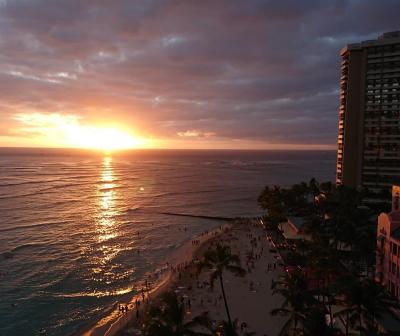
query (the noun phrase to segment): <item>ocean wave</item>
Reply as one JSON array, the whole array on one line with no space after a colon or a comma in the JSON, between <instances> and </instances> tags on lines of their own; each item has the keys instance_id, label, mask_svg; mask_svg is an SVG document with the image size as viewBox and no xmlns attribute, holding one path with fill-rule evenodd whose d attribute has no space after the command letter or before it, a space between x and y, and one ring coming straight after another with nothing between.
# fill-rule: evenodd
<instances>
[{"instance_id":1,"label":"ocean wave","mask_svg":"<svg viewBox=\"0 0 400 336\"><path fill-rule=\"evenodd\" d=\"M233 166L245 167L253 165L254 163L250 161L235 160L231 160L233 161L224 162L227 163Z\"/></svg>"},{"instance_id":2,"label":"ocean wave","mask_svg":"<svg viewBox=\"0 0 400 336\"><path fill-rule=\"evenodd\" d=\"M34 248L43 246L46 244L40 243L24 243L26 244L19 245L10 250L12 251L10 252L16 252L20 251L24 249Z\"/></svg>"},{"instance_id":3,"label":"ocean wave","mask_svg":"<svg viewBox=\"0 0 400 336\"><path fill-rule=\"evenodd\" d=\"M44 223L32 224L22 225L14 227L2 228L1 227L0 232L6 232L22 230L27 229L42 227L50 226L54 226L58 225L62 226L66 224L76 222L72 220L64 220L66 221L58 222L52 222Z\"/></svg>"},{"instance_id":4,"label":"ocean wave","mask_svg":"<svg viewBox=\"0 0 400 336\"><path fill-rule=\"evenodd\" d=\"M8 251L1 253L1 255L4 259L8 259L14 257L15 255L16 254L22 250L34 248L43 246L46 244L40 243L26 243L15 247Z\"/></svg>"},{"instance_id":5,"label":"ocean wave","mask_svg":"<svg viewBox=\"0 0 400 336\"><path fill-rule=\"evenodd\" d=\"M101 192L105 192L110 191L117 189L120 189L127 188L126 186L116 185L115 186L105 187L104 187L97 189Z\"/></svg>"},{"instance_id":6,"label":"ocean wave","mask_svg":"<svg viewBox=\"0 0 400 336\"><path fill-rule=\"evenodd\" d=\"M196 194L211 193L224 191L226 189L219 188L215 188L217 189L196 190L184 191L170 192L166 192L153 195L151 195L151 197L156 198L166 196L176 196L190 194Z\"/></svg>"},{"instance_id":7,"label":"ocean wave","mask_svg":"<svg viewBox=\"0 0 400 336\"><path fill-rule=\"evenodd\" d=\"M50 293L53 297L62 298L75 298L90 297L94 297L98 298L102 297L119 296L131 293L137 290L138 289L134 286L129 286L129 287L117 289L102 291L83 292L71 293Z\"/></svg>"},{"instance_id":8,"label":"ocean wave","mask_svg":"<svg viewBox=\"0 0 400 336\"><path fill-rule=\"evenodd\" d=\"M78 199L69 199L65 200L65 199L61 201L52 202L48 204L39 203L31 204L29 206L29 210L34 210L46 208L47 210L50 206L52 208L70 203L77 203L82 201ZM23 205L21 206L4 207L0 207L2 211L17 211L26 210L26 206Z\"/></svg>"},{"instance_id":9,"label":"ocean wave","mask_svg":"<svg viewBox=\"0 0 400 336\"><path fill-rule=\"evenodd\" d=\"M14 170L21 171L37 171L38 168L36 167L27 166L29 167L12 166L7 166L7 170L16 171Z\"/></svg>"},{"instance_id":10,"label":"ocean wave","mask_svg":"<svg viewBox=\"0 0 400 336\"><path fill-rule=\"evenodd\" d=\"M84 185L89 185L93 184L92 182L88 182L84 183L80 182L82 183L73 183L53 186L44 188L34 191L22 194L6 195L4 195L0 196L0 199L9 199L22 198L32 196L42 195L50 192L52 193L56 193L56 190L66 188L83 186Z\"/></svg>"},{"instance_id":11,"label":"ocean wave","mask_svg":"<svg viewBox=\"0 0 400 336\"><path fill-rule=\"evenodd\" d=\"M94 184L91 182L80 182L78 183L73 183L58 185L52 186L41 190L39 190L43 192L44 191L58 189L73 187L78 186Z\"/></svg>"},{"instance_id":12,"label":"ocean wave","mask_svg":"<svg viewBox=\"0 0 400 336\"><path fill-rule=\"evenodd\" d=\"M22 198L32 196L36 196L45 194L49 192L52 188L45 188L36 191L22 194L10 195L0 196L0 199L11 199Z\"/></svg>"},{"instance_id":13,"label":"ocean wave","mask_svg":"<svg viewBox=\"0 0 400 336\"><path fill-rule=\"evenodd\" d=\"M61 181L68 180L75 180L91 178L97 178L98 176L98 174L88 174L84 175L77 175L69 176L61 178L60 179Z\"/></svg>"},{"instance_id":14,"label":"ocean wave","mask_svg":"<svg viewBox=\"0 0 400 336\"><path fill-rule=\"evenodd\" d=\"M4 252L0 254L4 259L8 259L13 257L14 255L14 253L10 251L5 251L7 252Z\"/></svg>"},{"instance_id":15,"label":"ocean wave","mask_svg":"<svg viewBox=\"0 0 400 336\"><path fill-rule=\"evenodd\" d=\"M139 206L134 206L136 207L127 208L129 209L125 210L126 213L133 212L134 212L141 209L141 207Z\"/></svg>"},{"instance_id":16,"label":"ocean wave","mask_svg":"<svg viewBox=\"0 0 400 336\"><path fill-rule=\"evenodd\" d=\"M115 175L114 173L113 178L113 182L117 182L130 181L139 179L139 177L137 176L133 176L125 177L122 175ZM104 183L104 181L99 181L96 183Z\"/></svg>"},{"instance_id":17,"label":"ocean wave","mask_svg":"<svg viewBox=\"0 0 400 336\"><path fill-rule=\"evenodd\" d=\"M60 179L54 179L52 180L42 180L26 181L11 183L0 183L0 188L3 187L17 186L21 185L38 184L48 183L60 181Z\"/></svg>"}]
</instances>

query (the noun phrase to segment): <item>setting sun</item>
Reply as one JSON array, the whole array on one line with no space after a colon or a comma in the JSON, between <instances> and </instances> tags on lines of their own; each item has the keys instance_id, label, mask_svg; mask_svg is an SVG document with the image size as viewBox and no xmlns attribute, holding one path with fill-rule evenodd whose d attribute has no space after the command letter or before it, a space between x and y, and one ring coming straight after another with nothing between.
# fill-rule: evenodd
<instances>
[{"instance_id":1,"label":"setting sun","mask_svg":"<svg viewBox=\"0 0 400 336\"><path fill-rule=\"evenodd\" d=\"M133 135L132 132L118 127L106 127L95 125L88 125L83 123L83 119L74 115L47 114L37 113L18 114L15 118L24 125L18 130L28 134L34 134L38 141L39 145L43 144L61 147L68 147L103 150L108 151L123 149L129 149L146 147L148 143L147 139Z\"/></svg>"},{"instance_id":2,"label":"setting sun","mask_svg":"<svg viewBox=\"0 0 400 336\"><path fill-rule=\"evenodd\" d=\"M144 145L144 140L133 136L123 131L117 129L87 126L72 127L67 127L66 132L67 139L75 147L105 150L109 151L112 150L136 148L140 147Z\"/></svg>"}]
</instances>

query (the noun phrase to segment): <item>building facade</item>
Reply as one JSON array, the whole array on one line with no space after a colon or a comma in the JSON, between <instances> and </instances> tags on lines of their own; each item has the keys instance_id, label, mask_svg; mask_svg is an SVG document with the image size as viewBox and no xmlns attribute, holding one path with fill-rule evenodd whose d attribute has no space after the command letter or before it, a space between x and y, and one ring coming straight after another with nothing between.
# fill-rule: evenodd
<instances>
[{"instance_id":1,"label":"building facade","mask_svg":"<svg viewBox=\"0 0 400 336\"><path fill-rule=\"evenodd\" d=\"M341 66L339 119L336 182L354 188L365 187L373 191L390 190L391 185L400 183L400 31L382 34L378 39L349 45L341 50L342 61Z\"/></svg>"},{"instance_id":2,"label":"building facade","mask_svg":"<svg viewBox=\"0 0 400 336\"><path fill-rule=\"evenodd\" d=\"M377 240L376 279L389 290L392 294L398 298L400 298L400 186L392 186L392 210L389 214L383 213L378 216Z\"/></svg>"}]
</instances>

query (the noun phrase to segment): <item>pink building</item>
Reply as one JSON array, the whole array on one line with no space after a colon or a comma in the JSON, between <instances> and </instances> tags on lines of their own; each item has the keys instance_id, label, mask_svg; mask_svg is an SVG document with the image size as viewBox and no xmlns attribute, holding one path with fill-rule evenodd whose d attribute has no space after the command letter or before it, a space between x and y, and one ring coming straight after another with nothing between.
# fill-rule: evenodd
<instances>
[{"instance_id":1,"label":"pink building","mask_svg":"<svg viewBox=\"0 0 400 336\"><path fill-rule=\"evenodd\" d=\"M400 298L400 196L400 186L393 186L392 191L392 210L389 214L383 213L378 216L377 241L377 249L376 272L377 280L381 282L392 294L399 298Z\"/></svg>"}]
</instances>

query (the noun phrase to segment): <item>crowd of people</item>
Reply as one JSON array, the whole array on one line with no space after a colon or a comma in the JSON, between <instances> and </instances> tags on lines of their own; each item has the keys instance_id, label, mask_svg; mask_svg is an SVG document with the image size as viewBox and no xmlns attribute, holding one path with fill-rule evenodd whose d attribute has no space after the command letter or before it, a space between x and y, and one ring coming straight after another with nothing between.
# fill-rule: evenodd
<instances>
[{"instance_id":1,"label":"crowd of people","mask_svg":"<svg viewBox=\"0 0 400 336\"><path fill-rule=\"evenodd\" d=\"M203 245L203 251L214 248L218 243L229 245L240 258L248 274L254 272L256 275L247 277L248 293L263 291L271 284L262 283L258 275L261 269L264 274L274 277L275 271L280 271L278 261L273 261L270 252L270 242L265 235L265 231L261 230L259 222L248 220L239 221L241 233L239 235L223 226L213 231L205 231L196 238L191 240L191 254ZM225 318L223 300L219 287L215 289L208 280L208 274L206 273L200 277L195 270L199 260L193 253L190 259L178 262L172 258L166 262L163 268L173 279L169 288L175 291L188 316L194 316L202 312L206 309L214 312L214 322ZM135 310L137 326L141 325L151 302L149 298L150 294L150 283L146 279L143 288L132 306L123 307L121 311L126 314L129 309ZM240 331L245 332L253 328L245 317L239 321ZM217 237L204 245L205 238ZM239 236L248 238L239 240ZM160 279L154 278L154 284Z\"/></svg>"}]
</instances>

